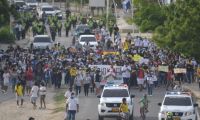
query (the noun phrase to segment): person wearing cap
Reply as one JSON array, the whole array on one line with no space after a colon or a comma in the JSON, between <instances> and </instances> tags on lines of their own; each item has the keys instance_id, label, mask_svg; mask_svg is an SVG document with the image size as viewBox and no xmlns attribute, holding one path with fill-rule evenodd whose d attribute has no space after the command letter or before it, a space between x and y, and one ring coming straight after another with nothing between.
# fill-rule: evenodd
<instances>
[{"instance_id":1,"label":"person wearing cap","mask_svg":"<svg viewBox=\"0 0 200 120\"><path fill-rule=\"evenodd\" d=\"M71 94L71 97L68 98L66 102L66 110L67 116L65 116L65 120L75 120L75 116L78 111L79 113L79 105L78 100L79 99L75 98L75 94L73 91Z\"/></svg>"}]
</instances>

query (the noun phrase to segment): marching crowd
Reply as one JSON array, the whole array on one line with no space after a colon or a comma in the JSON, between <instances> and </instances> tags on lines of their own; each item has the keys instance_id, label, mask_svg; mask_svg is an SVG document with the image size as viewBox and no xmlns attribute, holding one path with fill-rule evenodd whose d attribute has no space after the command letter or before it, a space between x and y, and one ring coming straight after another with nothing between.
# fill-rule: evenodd
<instances>
[{"instance_id":1,"label":"marching crowd","mask_svg":"<svg viewBox=\"0 0 200 120\"><path fill-rule=\"evenodd\" d=\"M129 32L125 38L121 38L120 35L119 28L112 23L110 30L106 30L104 25L100 24L101 25L89 23L92 29L98 30L98 35L100 35L99 46L95 49L91 49L86 45L81 47L77 45L66 48L59 43L54 44L53 48L48 48L44 50L36 50L30 47L29 49L24 49L19 46L15 47L10 46L0 57L0 79L2 92L6 94L9 87L16 95L17 105L23 105L23 95L30 95L34 110L36 107L36 101L39 92L41 104L40 107L46 108L45 101L46 87L55 87L55 89L59 89L63 85L67 85L71 89L76 89L76 95L81 94L83 85L84 89L84 93L87 97L89 92L93 92L97 95L100 94L100 83L103 77L102 72L99 68L91 68L90 65L110 65L108 72L107 70L108 75L112 75L114 77L119 73L122 75L124 83L130 87L139 87L140 92L141 91L147 88L148 95L153 95L153 89L161 86L165 86L167 90L174 87L174 80L179 81L179 84L186 83L190 83L194 82L195 78L199 79L200 67L194 58L187 58L175 52L157 47L155 43L146 38L142 38L138 36L134 37ZM56 23L60 24L56 18L48 18L50 29ZM174 68L182 68L186 69L186 73L174 73ZM159 71L159 66L167 66L168 70L166 71ZM34 31L34 25L39 23L33 21L32 27L34 34L39 34ZM121 70L116 72L115 66L121 66ZM78 20L75 24L83 23ZM67 28L69 27L68 23L64 24ZM87 21L93 20L90 17ZM72 15L72 20L76 19ZM68 31L66 31L66 36L68 36ZM64 95L68 98L69 95ZM114 36L112 33L114 30ZM20 100L22 104L19 104Z\"/></svg>"}]
</instances>

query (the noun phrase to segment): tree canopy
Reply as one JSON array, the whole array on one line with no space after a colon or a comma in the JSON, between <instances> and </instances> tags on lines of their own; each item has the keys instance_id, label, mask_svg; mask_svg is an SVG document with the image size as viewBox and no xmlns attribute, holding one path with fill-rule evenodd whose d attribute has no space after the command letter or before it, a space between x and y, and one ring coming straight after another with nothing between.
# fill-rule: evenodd
<instances>
[{"instance_id":1,"label":"tree canopy","mask_svg":"<svg viewBox=\"0 0 200 120\"><path fill-rule=\"evenodd\" d=\"M186 56L190 57L190 56L194 57L199 60L200 60L200 54L198 53L200 50L200 22L199 24L200 18L200 0L176 0L176 2L169 5L164 5L160 6L160 5L157 1L159 0L134 0L134 4L136 8L135 16L134 17L134 21L139 27L141 32L153 31L153 40L161 47L167 48L176 52L182 53Z\"/></svg>"},{"instance_id":2,"label":"tree canopy","mask_svg":"<svg viewBox=\"0 0 200 120\"><path fill-rule=\"evenodd\" d=\"M177 52L182 53L186 56L192 56L200 60L200 53L199 55L200 47L200 22L199 24L200 18L200 1L198 0L177 0L177 2L173 4L172 4L165 8L165 13L167 18L163 25L157 27L154 33L153 39L158 45L162 47L169 48Z\"/></svg>"},{"instance_id":3,"label":"tree canopy","mask_svg":"<svg viewBox=\"0 0 200 120\"><path fill-rule=\"evenodd\" d=\"M145 32L150 31L150 32L154 31L157 26L158 28L158 26L163 24L166 18L164 12L163 8L159 6L159 5L157 1L158 0L134 0L134 4L136 8L136 11L133 19L135 23L135 24L139 26L141 32Z\"/></svg>"}]
</instances>

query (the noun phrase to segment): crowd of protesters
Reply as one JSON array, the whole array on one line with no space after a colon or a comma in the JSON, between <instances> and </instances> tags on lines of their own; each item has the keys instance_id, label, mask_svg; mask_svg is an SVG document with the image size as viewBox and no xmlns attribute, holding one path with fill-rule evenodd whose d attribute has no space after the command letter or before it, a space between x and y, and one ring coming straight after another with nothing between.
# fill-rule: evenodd
<instances>
[{"instance_id":1,"label":"crowd of protesters","mask_svg":"<svg viewBox=\"0 0 200 120\"><path fill-rule=\"evenodd\" d=\"M193 58L187 58L168 50L157 47L152 41L146 38L142 38L138 36L134 37L128 32L125 38L121 38L119 28L113 24L114 36L106 30L104 26L97 26L94 30L97 35L95 36L100 36L98 41L99 45L96 49L92 49L86 46L81 46L77 44L74 46L66 48L59 43L54 44L52 48L47 48L43 50L36 50L31 47L28 49L24 49L19 46L16 47L10 46L8 48L0 58L0 73L1 89L3 93L6 93L9 87L17 96L17 105L19 105L19 100L21 100L21 105L23 105L23 96L26 95L31 96L31 103L33 104L33 108L36 108L36 99L40 96L36 93L40 92L41 107L42 109L42 104L46 109L45 101L46 87L53 87L58 90L62 86L67 86L76 89L76 94L81 94L81 89L83 85L85 96L88 96L89 91L98 94L100 93L100 83L103 76L102 75L100 69L93 69L88 66L91 65L111 65L109 72L111 75L115 76L116 72L113 66L121 66L121 70L124 83L129 85L129 88L133 86L138 87L140 91L147 88L149 95L152 95L153 89L161 86L165 86L167 90L174 87L174 82L175 80L179 81L179 84L186 83L192 83L195 79L199 75L197 71L199 68L197 61ZM186 68L186 73L174 74L174 68ZM161 66L168 66L167 72L163 71L159 71L158 67ZM140 59L135 59L134 56L140 56ZM104 52L111 52L112 53L106 54Z\"/></svg>"}]
</instances>

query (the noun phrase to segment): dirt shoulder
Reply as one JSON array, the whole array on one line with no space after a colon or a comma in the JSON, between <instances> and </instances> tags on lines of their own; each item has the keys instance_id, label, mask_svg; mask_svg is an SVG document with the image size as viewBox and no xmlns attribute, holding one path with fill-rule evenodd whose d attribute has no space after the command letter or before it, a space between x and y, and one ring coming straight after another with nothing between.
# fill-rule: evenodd
<instances>
[{"instance_id":1,"label":"dirt shoulder","mask_svg":"<svg viewBox=\"0 0 200 120\"><path fill-rule=\"evenodd\" d=\"M40 103L39 104L39 99L37 99L37 109L34 110L32 105L30 102L30 98L29 96L25 96L25 101L23 107L17 108L15 99L12 99L1 103L0 106L0 120L28 120L29 117L33 117L37 120L48 120L63 119L64 115L63 108L62 106L57 106L58 104L55 100L55 95L56 95L61 92L60 91L56 91L51 89L47 91L46 104L47 108L45 109L39 109ZM60 95L61 97L61 94Z\"/></svg>"}]
</instances>

